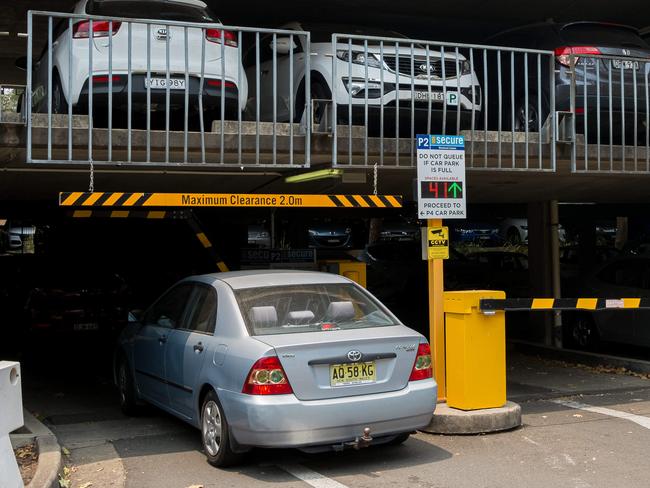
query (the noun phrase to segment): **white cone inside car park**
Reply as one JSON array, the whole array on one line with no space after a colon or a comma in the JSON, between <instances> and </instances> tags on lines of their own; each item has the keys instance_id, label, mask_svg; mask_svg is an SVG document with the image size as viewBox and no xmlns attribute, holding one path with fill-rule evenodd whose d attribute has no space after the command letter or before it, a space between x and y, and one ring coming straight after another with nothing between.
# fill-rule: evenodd
<instances>
[{"instance_id":1,"label":"white cone inside car park","mask_svg":"<svg viewBox=\"0 0 650 488\"><path fill-rule=\"evenodd\" d=\"M0 478L0 488L23 488L23 484L9 437L9 433L23 426L22 394L21 389L20 364L15 362L0 361Z\"/></svg>"}]
</instances>

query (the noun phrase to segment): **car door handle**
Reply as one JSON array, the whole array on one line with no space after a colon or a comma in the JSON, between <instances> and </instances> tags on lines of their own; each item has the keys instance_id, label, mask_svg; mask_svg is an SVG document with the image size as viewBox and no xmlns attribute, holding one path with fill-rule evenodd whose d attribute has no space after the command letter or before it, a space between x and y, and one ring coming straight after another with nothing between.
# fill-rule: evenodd
<instances>
[{"instance_id":1,"label":"car door handle","mask_svg":"<svg viewBox=\"0 0 650 488\"><path fill-rule=\"evenodd\" d=\"M262 75L267 75L269 74L269 70L263 70L261 71Z\"/></svg>"},{"instance_id":2,"label":"car door handle","mask_svg":"<svg viewBox=\"0 0 650 488\"><path fill-rule=\"evenodd\" d=\"M194 351L196 354L200 354L204 349L202 342L200 342L193 346Z\"/></svg>"},{"instance_id":3,"label":"car door handle","mask_svg":"<svg viewBox=\"0 0 650 488\"><path fill-rule=\"evenodd\" d=\"M161 345L167 342L167 336L165 335L158 337L159 344L161 344Z\"/></svg>"}]
</instances>

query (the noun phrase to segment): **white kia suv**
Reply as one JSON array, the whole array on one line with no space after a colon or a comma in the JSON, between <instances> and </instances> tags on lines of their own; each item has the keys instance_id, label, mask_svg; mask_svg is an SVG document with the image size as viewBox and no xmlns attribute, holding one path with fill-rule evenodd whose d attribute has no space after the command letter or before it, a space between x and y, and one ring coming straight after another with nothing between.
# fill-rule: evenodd
<instances>
[{"instance_id":1,"label":"white kia suv","mask_svg":"<svg viewBox=\"0 0 650 488\"><path fill-rule=\"evenodd\" d=\"M203 97L203 108L208 114L212 111L220 119L222 87L224 83L226 118L237 118L237 110L244 110L248 92L247 80L243 73L237 33L226 30L201 0L82 0L74 7L74 14L93 16L91 35L91 18L74 18L70 35L68 18L62 19L54 25L52 55L52 113L67 113L69 103L80 114L88 109L89 81L92 75L93 108L100 110L108 106L109 81L112 81L113 108L125 111L128 103L129 35L129 23L131 27L132 108L134 113L147 110L147 92L149 86L151 111L164 111L166 107L167 79L167 52L169 48L170 110L179 109L185 106L185 90L189 91L190 110L199 111L199 96ZM33 107L36 112L48 112L48 79L49 71L47 44L34 66L33 93ZM186 88L185 26L166 26L166 21L186 23L189 83ZM125 19L155 19L154 25L138 22L110 21L105 19ZM112 41L112 70L109 70L109 41ZM90 67L89 49L92 34L92 71ZM192 24L212 24L214 27L192 27ZM203 89L200 95L200 80L203 72ZM202 49L205 54L202 63ZM224 57L222 70L222 52Z\"/></svg>"},{"instance_id":2,"label":"white kia suv","mask_svg":"<svg viewBox=\"0 0 650 488\"><path fill-rule=\"evenodd\" d=\"M409 127L412 112L418 129L425 130L431 101L432 130L439 126L443 116L443 107L447 105L446 118L448 129L456 119L459 103L461 120L470 120L473 111L477 121L481 106L481 86L467 59L450 48L444 52L444 73L440 47L430 45L429 50L416 42L411 50L411 41L396 32L341 25L326 25L292 22L282 29L311 32L311 93L315 121L319 122L325 112L327 103L322 100L331 100L334 92L337 105L337 116L339 123L348 123L348 109L352 108L353 124L364 124L366 97L369 110L368 122L370 126L379 124L379 108L383 106L385 127L391 126L397 118L408 119L401 124ZM289 36L276 35L275 44L277 72L275 83L277 88L276 121L301 120L305 106L305 64L306 40L304 36L293 36L293 46ZM257 53L254 46L247 51L244 62L251 87L256 86L258 71L261 75L259 108L261 120L273 120L273 53L274 47L273 34L260 39L259 53L260 65L256 66ZM366 60L363 40L352 39L351 44L343 37L333 49L331 33L341 33L368 37ZM290 55L293 49L293 93L289 93ZM252 97L248 102L249 113L256 110L255 90L251 88ZM385 37L382 50L379 41L370 37ZM333 75L333 62L336 63L336 80ZM400 42L396 49L396 38Z\"/></svg>"}]
</instances>

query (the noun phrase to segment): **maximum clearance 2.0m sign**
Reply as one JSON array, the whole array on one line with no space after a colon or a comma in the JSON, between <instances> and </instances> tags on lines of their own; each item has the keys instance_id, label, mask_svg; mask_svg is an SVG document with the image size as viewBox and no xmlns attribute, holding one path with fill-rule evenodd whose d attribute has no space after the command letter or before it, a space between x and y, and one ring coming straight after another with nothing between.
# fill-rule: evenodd
<instances>
[{"instance_id":1,"label":"maximum clearance 2.0m sign","mask_svg":"<svg viewBox=\"0 0 650 488\"><path fill-rule=\"evenodd\" d=\"M418 214L420 219L466 219L465 145L463 136L423 135L418 135L416 139L417 147L417 168Z\"/></svg>"}]
</instances>

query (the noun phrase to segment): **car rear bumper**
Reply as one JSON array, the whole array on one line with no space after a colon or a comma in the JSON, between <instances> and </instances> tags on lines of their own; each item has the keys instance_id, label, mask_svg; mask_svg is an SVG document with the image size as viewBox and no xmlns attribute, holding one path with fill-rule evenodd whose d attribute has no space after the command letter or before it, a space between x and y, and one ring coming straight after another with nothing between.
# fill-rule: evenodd
<instances>
[{"instance_id":1,"label":"car rear bumper","mask_svg":"<svg viewBox=\"0 0 650 488\"><path fill-rule=\"evenodd\" d=\"M188 106L190 110L195 111L199 110L199 92L203 94L202 106L204 110L220 110L222 95L223 94L225 112L227 116L236 116L238 108L245 109L238 106L239 100L239 90L235 84L226 80L226 86L220 87L221 80L211 80L205 79L202 89L199 77L190 76L188 86ZM158 110L165 111L167 104L167 90L163 88L145 88L145 75L133 75L131 81L131 105L138 110L146 110L148 106L153 111ZM126 75L114 75L119 77L112 83L112 104L115 109L127 110L129 102L129 96L128 79ZM92 90L94 107L108 108L109 92L109 86L107 81L100 82L93 82ZM169 105L171 110L177 110L185 107L185 99L186 93L184 89L169 89ZM87 80L83 87L77 104L77 108L87 108L90 88ZM173 75L171 79L184 79L184 76ZM166 78L163 74L158 78Z\"/></svg>"},{"instance_id":2,"label":"car rear bumper","mask_svg":"<svg viewBox=\"0 0 650 488\"><path fill-rule=\"evenodd\" d=\"M241 446L275 447L279 448L335 445L351 441L363 435L363 428L370 427L372 437L383 437L416 430L425 426L430 422L436 404L437 386L434 380L424 380L410 383L400 391L323 400L301 401L293 395L256 396L219 390L219 395L235 441Z\"/></svg>"}]
</instances>

